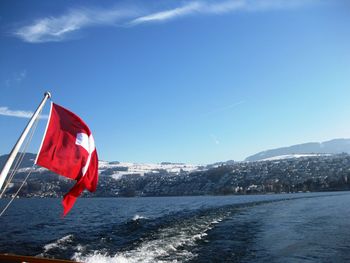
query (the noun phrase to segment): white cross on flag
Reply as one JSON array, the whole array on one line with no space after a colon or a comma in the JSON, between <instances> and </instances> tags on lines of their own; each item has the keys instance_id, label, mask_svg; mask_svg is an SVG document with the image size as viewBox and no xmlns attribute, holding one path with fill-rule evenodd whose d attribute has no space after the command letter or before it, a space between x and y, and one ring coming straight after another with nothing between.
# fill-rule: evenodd
<instances>
[{"instance_id":1,"label":"white cross on flag","mask_svg":"<svg viewBox=\"0 0 350 263\"><path fill-rule=\"evenodd\" d=\"M52 102L48 123L41 147L37 156L35 163L52 171L60 175L76 180L77 182L72 188L64 197L62 202L64 209L63 215L65 216L73 206L77 198L86 189L93 193L96 189L98 180L98 158L93 137L89 128L78 116L66 109Z\"/></svg>"}]
</instances>

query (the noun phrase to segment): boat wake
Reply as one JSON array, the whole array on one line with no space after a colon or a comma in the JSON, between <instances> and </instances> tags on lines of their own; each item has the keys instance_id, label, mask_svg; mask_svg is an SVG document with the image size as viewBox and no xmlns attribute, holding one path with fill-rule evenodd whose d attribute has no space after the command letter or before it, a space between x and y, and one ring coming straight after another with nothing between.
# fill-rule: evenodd
<instances>
[{"instance_id":1,"label":"boat wake","mask_svg":"<svg viewBox=\"0 0 350 263\"><path fill-rule=\"evenodd\" d=\"M56 241L45 245L43 256L54 256L55 254L66 255L70 250L70 257L65 257L77 261L90 263L95 262L122 263L126 262L131 263L143 262L147 263L156 262L178 262L195 261L198 256L204 252L197 248L202 247L210 241L210 233L221 228L220 226L225 224L225 221L230 221L234 215L238 215L250 207L264 203L265 202L253 202L255 203L228 205L212 208L204 208L196 210L183 210L176 213L164 215L163 217L150 219L140 215L135 214L132 219L112 225L105 225L102 230L100 227L96 232L82 233L77 233L73 235L64 236Z\"/></svg>"},{"instance_id":2,"label":"boat wake","mask_svg":"<svg viewBox=\"0 0 350 263\"><path fill-rule=\"evenodd\" d=\"M190 260L196 257L196 254L191 252L192 248L196 246L198 242L202 240L207 236L207 232L213 228L217 224L223 220L230 214L224 211L217 213L211 212L207 214L205 213L188 217L182 218L175 217L173 221L169 225L166 223L158 229L149 233L149 236L141 239L143 240L131 249L119 252L113 254L112 251L108 253L95 250L91 253L84 255L84 253L76 253L73 258L75 260L88 263L97 262L104 262L109 263L120 262L124 263L125 262L131 263L142 262L148 263L155 262L181 262Z\"/></svg>"}]
</instances>

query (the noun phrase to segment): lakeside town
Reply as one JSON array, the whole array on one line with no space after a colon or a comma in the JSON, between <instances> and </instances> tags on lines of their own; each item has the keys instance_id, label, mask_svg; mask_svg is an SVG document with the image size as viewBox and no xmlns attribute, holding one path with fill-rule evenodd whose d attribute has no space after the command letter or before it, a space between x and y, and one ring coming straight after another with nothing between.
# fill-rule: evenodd
<instances>
[{"instance_id":1,"label":"lakeside town","mask_svg":"<svg viewBox=\"0 0 350 263\"><path fill-rule=\"evenodd\" d=\"M85 192L84 197L124 197L147 196L172 196L205 195L257 194L274 193L284 193L326 191L337 191L350 189L350 155L346 153L340 154L326 154L289 156L288 158L273 158L269 160L246 162L237 162L231 161L203 166L184 164L176 164L168 162L157 164L140 164L113 162L99 162L99 184L96 192L92 194ZM29 168L32 166L21 168L5 194L6 197L11 197L17 190L29 169L33 169L32 173L28 180L19 194L19 197L61 197L73 186L73 181L57 175L43 168ZM26 166L35 155L27 154L22 166Z\"/></svg>"}]
</instances>

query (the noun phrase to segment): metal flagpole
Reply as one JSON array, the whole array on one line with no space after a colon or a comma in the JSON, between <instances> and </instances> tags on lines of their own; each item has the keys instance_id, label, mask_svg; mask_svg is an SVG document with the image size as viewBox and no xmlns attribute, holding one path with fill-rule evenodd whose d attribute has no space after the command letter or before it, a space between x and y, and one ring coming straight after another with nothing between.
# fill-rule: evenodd
<instances>
[{"instance_id":1,"label":"metal flagpole","mask_svg":"<svg viewBox=\"0 0 350 263\"><path fill-rule=\"evenodd\" d=\"M45 103L51 96L50 92L46 92L44 93L44 97L43 99L31 118L21 135L13 148L1 172L0 177L0 192L2 188L8 173L14 161L17 154L27 135L35 121L44 106Z\"/></svg>"}]
</instances>

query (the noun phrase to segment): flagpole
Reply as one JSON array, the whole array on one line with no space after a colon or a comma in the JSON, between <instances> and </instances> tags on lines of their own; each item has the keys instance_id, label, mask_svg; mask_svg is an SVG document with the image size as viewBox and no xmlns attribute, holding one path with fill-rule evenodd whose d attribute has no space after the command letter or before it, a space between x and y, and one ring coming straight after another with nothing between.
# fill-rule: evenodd
<instances>
[{"instance_id":1,"label":"flagpole","mask_svg":"<svg viewBox=\"0 0 350 263\"><path fill-rule=\"evenodd\" d=\"M44 97L25 128L22 133L12 150L1 172L0 177L0 190L1 190L9 171L13 163L18 152L26 137L31 128L38 116L45 104L45 103L51 96L50 92L44 92Z\"/></svg>"}]
</instances>

